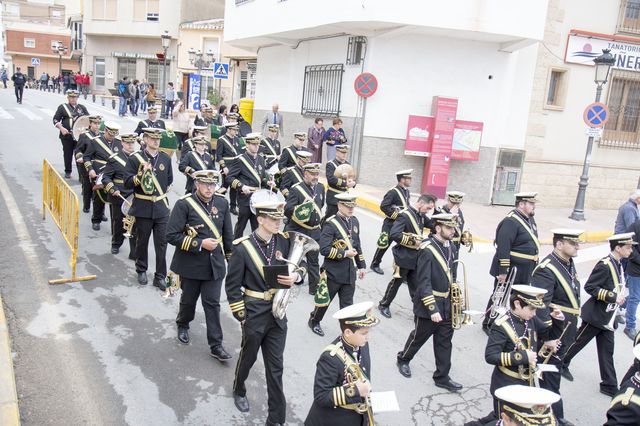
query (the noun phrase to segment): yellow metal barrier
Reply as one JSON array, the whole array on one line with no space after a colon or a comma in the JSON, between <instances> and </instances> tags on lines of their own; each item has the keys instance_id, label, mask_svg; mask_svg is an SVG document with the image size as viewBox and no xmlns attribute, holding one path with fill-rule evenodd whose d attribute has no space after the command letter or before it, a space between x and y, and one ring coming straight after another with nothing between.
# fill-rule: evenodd
<instances>
[{"instance_id":1,"label":"yellow metal barrier","mask_svg":"<svg viewBox=\"0 0 640 426\"><path fill-rule=\"evenodd\" d=\"M62 284L71 282L92 280L96 278L96 275L92 275L76 277L76 269L78 241L79 203L77 194L73 190L45 158L43 161L43 202L42 219L46 219L46 211L48 210L59 229L60 229L65 240L71 249L71 254L70 263L72 271L72 277L53 280L49 280L49 284Z\"/></svg>"}]
</instances>

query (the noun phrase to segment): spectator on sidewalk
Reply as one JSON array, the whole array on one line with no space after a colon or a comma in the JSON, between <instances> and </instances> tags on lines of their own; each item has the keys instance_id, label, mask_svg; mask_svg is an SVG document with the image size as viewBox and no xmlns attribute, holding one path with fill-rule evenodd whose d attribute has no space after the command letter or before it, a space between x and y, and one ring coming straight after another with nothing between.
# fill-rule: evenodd
<instances>
[{"instance_id":1,"label":"spectator on sidewalk","mask_svg":"<svg viewBox=\"0 0 640 426\"><path fill-rule=\"evenodd\" d=\"M40 77L39 82L39 87L41 91L44 91L46 89L47 85L47 76L45 72L43 72Z\"/></svg>"},{"instance_id":2,"label":"spectator on sidewalk","mask_svg":"<svg viewBox=\"0 0 640 426\"><path fill-rule=\"evenodd\" d=\"M151 107L155 107L156 100L157 94L154 83L150 83L147 92L145 99L146 99L147 108Z\"/></svg>"},{"instance_id":3,"label":"spectator on sidewalk","mask_svg":"<svg viewBox=\"0 0 640 426\"><path fill-rule=\"evenodd\" d=\"M48 80L48 85L47 83L48 88L46 89L50 92L53 92L54 90L54 76L51 76Z\"/></svg>"},{"instance_id":4,"label":"spectator on sidewalk","mask_svg":"<svg viewBox=\"0 0 640 426\"><path fill-rule=\"evenodd\" d=\"M7 70L3 64L1 71L0 69L0 81L1 79L5 89L7 88L8 74Z\"/></svg>"},{"instance_id":5,"label":"spectator on sidewalk","mask_svg":"<svg viewBox=\"0 0 640 426\"><path fill-rule=\"evenodd\" d=\"M63 93L65 93L69 90L70 86L70 77L68 73L64 73L62 77L63 91Z\"/></svg>"},{"instance_id":6,"label":"spectator on sidewalk","mask_svg":"<svg viewBox=\"0 0 640 426\"><path fill-rule=\"evenodd\" d=\"M325 132L325 128L323 126L323 119L319 117L314 120L314 125L309 128L307 133L308 139L307 148L313 155L310 160L311 163L322 163L322 140Z\"/></svg>"},{"instance_id":7,"label":"spectator on sidewalk","mask_svg":"<svg viewBox=\"0 0 640 426\"><path fill-rule=\"evenodd\" d=\"M332 123L332 127L327 130L324 135L322 140L326 142L327 150L327 162L331 161L335 158L336 146L347 143L347 139L344 131L342 128L343 121L338 117L334 118Z\"/></svg>"},{"instance_id":8,"label":"spectator on sidewalk","mask_svg":"<svg viewBox=\"0 0 640 426\"><path fill-rule=\"evenodd\" d=\"M625 303L626 305L625 326L624 333L633 341L637 333L636 328L636 317L638 305L640 302L640 251L636 244L628 260L626 282L628 290L628 296ZM635 232L634 241L638 242L640 238L640 219L637 219L631 227L630 231Z\"/></svg>"},{"instance_id":9,"label":"spectator on sidewalk","mask_svg":"<svg viewBox=\"0 0 640 426\"><path fill-rule=\"evenodd\" d=\"M272 106L272 111L267 113L262 121L261 127L262 129L262 134L264 135L268 134L268 125L272 124L276 124L279 126L279 130L278 134L281 139L284 134L283 122L283 118L281 113L279 113L279 106L276 102Z\"/></svg>"},{"instance_id":10,"label":"spectator on sidewalk","mask_svg":"<svg viewBox=\"0 0 640 426\"><path fill-rule=\"evenodd\" d=\"M84 89L83 84L83 77L80 71L78 71L75 75L74 79L76 84L77 89L79 93L83 93Z\"/></svg>"},{"instance_id":11,"label":"spectator on sidewalk","mask_svg":"<svg viewBox=\"0 0 640 426\"><path fill-rule=\"evenodd\" d=\"M18 104L22 104L22 99L23 95L24 87L27 82L27 76L21 73L21 68L17 66L15 74L11 78L14 85L16 99Z\"/></svg>"},{"instance_id":12,"label":"spectator on sidewalk","mask_svg":"<svg viewBox=\"0 0 640 426\"><path fill-rule=\"evenodd\" d=\"M90 91L90 86L91 80L90 76L88 72L87 71L83 77L82 82L84 91L83 93L85 98L85 100L87 95Z\"/></svg>"},{"instance_id":13,"label":"spectator on sidewalk","mask_svg":"<svg viewBox=\"0 0 640 426\"><path fill-rule=\"evenodd\" d=\"M624 204L619 207L614 229L614 234L630 232L630 228L640 217L640 212L639 208L640 202L640 189L637 189Z\"/></svg>"},{"instance_id":14,"label":"spectator on sidewalk","mask_svg":"<svg viewBox=\"0 0 640 426\"><path fill-rule=\"evenodd\" d=\"M236 104L232 104L229 110L229 113L232 113L237 115L237 120L235 120L239 123L245 121L239 111L239 106Z\"/></svg>"},{"instance_id":15,"label":"spectator on sidewalk","mask_svg":"<svg viewBox=\"0 0 640 426\"><path fill-rule=\"evenodd\" d=\"M165 99L166 103L165 110L165 118L171 117L173 113L174 105L176 98L176 93L172 82L169 82L166 90Z\"/></svg>"},{"instance_id":16,"label":"spectator on sidewalk","mask_svg":"<svg viewBox=\"0 0 640 426\"><path fill-rule=\"evenodd\" d=\"M129 87L131 83L126 75L124 76L118 85L119 107L119 116L123 117L126 116L127 106L128 101L130 97Z\"/></svg>"},{"instance_id":17,"label":"spectator on sidewalk","mask_svg":"<svg viewBox=\"0 0 640 426\"><path fill-rule=\"evenodd\" d=\"M142 112L146 112L147 106L146 96L149 88L149 84L147 83L145 79L143 79L143 81L139 84L140 102L140 108Z\"/></svg>"},{"instance_id":18,"label":"spectator on sidewalk","mask_svg":"<svg viewBox=\"0 0 640 426\"><path fill-rule=\"evenodd\" d=\"M134 79L132 83L128 86L130 96L128 102L129 100L129 108L132 116L137 116L137 111L138 107L137 103L138 95L138 86L139 80Z\"/></svg>"},{"instance_id":19,"label":"spectator on sidewalk","mask_svg":"<svg viewBox=\"0 0 640 426\"><path fill-rule=\"evenodd\" d=\"M218 114L216 118L217 122L218 125L222 126L226 125L228 121L227 118L227 109L226 105L220 105L218 110Z\"/></svg>"},{"instance_id":20,"label":"spectator on sidewalk","mask_svg":"<svg viewBox=\"0 0 640 426\"><path fill-rule=\"evenodd\" d=\"M178 163L179 163L181 156L182 145L188 138L190 126L190 114L186 109L186 105L182 100L178 100L172 113L173 121L173 130L177 139L177 146L176 155Z\"/></svg>"}]
</instances>

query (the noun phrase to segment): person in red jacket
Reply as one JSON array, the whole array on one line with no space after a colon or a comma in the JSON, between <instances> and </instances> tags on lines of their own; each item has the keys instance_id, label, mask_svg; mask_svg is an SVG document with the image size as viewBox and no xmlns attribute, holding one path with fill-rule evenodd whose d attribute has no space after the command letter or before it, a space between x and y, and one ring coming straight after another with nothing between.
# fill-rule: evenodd
<instances>
[{"instance_id":1,"label":"person in red jacket","mask_svg":"<svg viewBox=\"0 0 640 426\"><path fill-rule=\"evenodd\" d=\"M91 81L89 73L87 71L83 77L83 83L82 81L84 92L85 97L86 99L86 95L90 92L90 85Z\"/></svg>"},{"instance_id":2,"label":"person in red jacket","mask_svg":"<svg viewBox=\"0 0 640 426\"><path fill-rule=\"evenodd\" d=\"M75 76L75 81L77 89L79 93L84 93L83 84L83 77L79 70Z\"/></svg>"}]
</instances>

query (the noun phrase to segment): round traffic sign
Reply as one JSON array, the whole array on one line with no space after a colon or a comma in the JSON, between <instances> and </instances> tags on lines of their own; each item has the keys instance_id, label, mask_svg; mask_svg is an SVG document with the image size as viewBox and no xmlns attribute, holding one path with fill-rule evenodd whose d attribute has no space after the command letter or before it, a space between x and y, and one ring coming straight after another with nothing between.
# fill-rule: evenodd
<instances>
[{"instance_id":1,"label":"round traffic sign","mask_svg":"<svg viewBox=\"0 0 640 426\"><path fill-rule=\"evenodd\" d=\"M367 98L373 95L377 90L378 86L378 82L375 76L371 73L365 72L357 76L354 83L354 88L357 94L362 97Z\"/></svg>"},{"instance_id":2,"label":"round traffic sign","mask_svg":"<svg viewBox=\"0 0 640 426\"><path fill-rule=\"evenodd\" d=\"M600 102L594 102L586 107L583 114L583 119L587 126L594 128L602 128L606 123L609 117L609 111L607 105Z\"/></svg>"}]
</instances>

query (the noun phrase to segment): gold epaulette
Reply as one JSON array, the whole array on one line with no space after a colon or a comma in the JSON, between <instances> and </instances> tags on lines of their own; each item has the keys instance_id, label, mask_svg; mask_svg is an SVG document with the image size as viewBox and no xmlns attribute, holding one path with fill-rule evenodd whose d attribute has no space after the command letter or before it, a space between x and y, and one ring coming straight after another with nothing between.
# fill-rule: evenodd
<instances>
[{"instance_id":1,"label":"gold epaulette","mask_svg":"<svg viewBox=\"0 0 640 426\"><path fill-rule=\"evenodd\" d=\"M251 236L245 236L234 240L233 243L233 245L237 245L248 239Z\"/></svg>"},{"instance_id":2,"label":"gold epaulette","mask_svg":"<svg viewBox=\"0 0 640 426\"><path fill-rule=\"evenodd\" d=\"M184 195L179 198L180 200L185 199L191 196L193 194L186 194Z\"/></svg>"},{"instance_id":3,"label":"gold epaulette","mask_svg":"<svg viewBox=\"0 0 640 426\"><path fill-rule=\"evenodd\" d=\"M494 321L494 325L495 324L499 326L502 326L507 320L507 315L503 315Z\"/></svg>"},{"instance_id":4,"label":"gold epaulette","mask_svg":"<svg viewBox=\"0 0 640 426\"><path fill-rule=\"evenodd\" d=\"M289 239L289 233L286 231L281 231L277 233L281 235L286 239Z\"/></svg>"},{"instance_id":5,"label":"gold epaulette","mask_svg":"<svg viewBox=\"0 0 640 426\"><path fill-rule=\"evenodd\" d=\"M538 268L544 269L551 261L549 258L545 260L538 265Z\"/></svg>"},{"instance_id":6,"label":"gold epaulette","mask_svg":"<svg viewBox=\"0 0 640 426\"><path fill-rule=\"evenodd\" d=\"M330 344L324 348L323 352L329 352L330 356L335 356L339 348L339 346L334 344Z\"/></svg>"}]
</instances>

